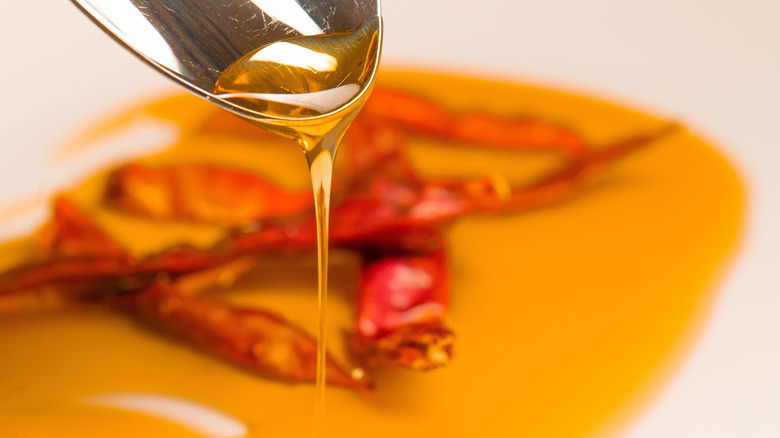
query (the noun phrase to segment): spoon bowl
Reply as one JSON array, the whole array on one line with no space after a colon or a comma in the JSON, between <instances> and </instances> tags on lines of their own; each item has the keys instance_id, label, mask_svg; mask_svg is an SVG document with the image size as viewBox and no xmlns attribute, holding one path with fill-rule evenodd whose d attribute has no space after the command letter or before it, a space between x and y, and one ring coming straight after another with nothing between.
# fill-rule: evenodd
<instances>
[{"instance_id":1,"label":"spoon bowl","mask_svg":"<svg viewBox=\"0 0 780 438\"><path fill-rule=\"evenodd\" d=\"M348 33L375 19L376 37L381 42L380 0L94 0L71 0L112 37L156 69L198 95L246 119L263 124L273 124L291 117L260 111L243 104L235 95L216 93L215 86L225 70L246 55L260 48L285 40L311 36ZM315 114L296 118L297 122L317 123L317 119L350 109L364 101L362 95L370 91L371 86L363 86L360 91ZM375 62L367 76L369 82L373 81L377 67ZM291 93L281 99L295 99L295 94ZM375 44L373 50L379 51L382 44Z\"/></svg>"}]
</instances>

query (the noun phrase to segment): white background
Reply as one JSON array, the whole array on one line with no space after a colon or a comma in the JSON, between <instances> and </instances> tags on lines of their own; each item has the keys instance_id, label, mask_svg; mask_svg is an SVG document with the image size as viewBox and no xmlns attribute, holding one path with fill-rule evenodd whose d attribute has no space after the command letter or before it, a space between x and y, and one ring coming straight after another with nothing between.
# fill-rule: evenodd
<instances>
[{"instance_id":1,"label":"white background","mask_svg":"<svg viewBox=\"0 0 780 438\"><path fill-rule=\"evenodd\" d=\"M386 32L384 60L385 65L424 67L541 84L597 96L680 121L715 143L738 167L749 190L749 207L742 245L734 264L728 270L702 333L683 366L657 400L623 435L632 438L685 437L780 437L780 209L780 121L780 0L589 0L552 0L532 2L521 0L384 0ZM130 154L127 149L107 152L64 168L45 162L45 153L99 116L173 86L120 48L65 0L5 1L0 16L0 39L2 99L0 121L0 206L24 198L46 199L57 187L72 180L87 168ZM17 223L16 232L32 226L35 214Z\"/></svg>"}]
</instances>

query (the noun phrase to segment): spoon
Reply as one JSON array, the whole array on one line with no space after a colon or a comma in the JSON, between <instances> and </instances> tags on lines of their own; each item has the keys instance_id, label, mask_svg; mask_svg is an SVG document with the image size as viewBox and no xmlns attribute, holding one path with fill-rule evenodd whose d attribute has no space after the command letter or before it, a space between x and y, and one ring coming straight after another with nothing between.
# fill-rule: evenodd
<instances>
[{"instance_id":1,"label":"spoon","mask_svg":"<svg viewBox=\"0 0 780 438\"><path fill-rule=\"evenodd\" d=\"M380 0L71 0L110 35L145 61L192 92L257 125L295 140L303 147L309 168L314 192L318 240L319 321L317 351L317 402L315 412L315 436L319 434L323 426L326 370L325 310L327 297L328 219L333 162L341 138L367 98L373 85L381 49L382 31Z\"/></svg>"},{"instance_id":2,"label":"spoon","mask_svg":"<svg viewBox=\"0 0 780 438\"><path fill-rule=\"evenodd\" d=\"M292 38L336 34L350 31L373 21L379 44L382 34L380 0L94 0L71 0L90 18L118 42L162 73L194 93L250 121L273 124L280 119L289 118L282 115L265 113L215 92L215 85L225 70L238 59L261 47ZM303 119L315 119L351 108L364 100L362 95L370 92L378 63L374 63L368 75L368 86L361 87L361 92L317 115L306 117L294 117L299 122ZM364 49L377 51L374 57L378 60L381 44Z\"/></svg>"}]
</instances>

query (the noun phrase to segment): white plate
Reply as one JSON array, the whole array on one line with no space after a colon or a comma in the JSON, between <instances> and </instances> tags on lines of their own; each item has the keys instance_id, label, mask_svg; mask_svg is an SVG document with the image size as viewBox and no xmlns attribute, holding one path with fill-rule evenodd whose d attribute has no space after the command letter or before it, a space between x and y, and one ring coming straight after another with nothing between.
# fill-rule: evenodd
<instances>
[{"instance_id":1,"label":"white plate","mask_svg":"<svg viewBox=\"0 0 780 438\"><path fill-rule=\"evenodd\" d=\"M597 95L680 120L721 146L741 170L750 191L750 208L742 249L724 278L722 290L696 348L674 382L627 436L632 438L669 436L780 437L780 419L775 412L780 403L780 297L778 293L780 249L780 171L780 137L775 122L780 110L780 35L780 3L757 0L739 3L660 0L640 5L635 2L557 0L542 2L435 0L426 1L396 0L385 2L386 42L384 64L426 66L544 83ZM0 72L4 97L0 117L0 206L31 198L40 202L89 168L142 152L131 143L100 156L64 164L48 160L51 150L101 114L173 86L116 45L66 1L49 2L6 2L1 19L0 44L4 64ZM33 228L42 215L33 213L5 234Z\"/></svg>"}]
</instances>

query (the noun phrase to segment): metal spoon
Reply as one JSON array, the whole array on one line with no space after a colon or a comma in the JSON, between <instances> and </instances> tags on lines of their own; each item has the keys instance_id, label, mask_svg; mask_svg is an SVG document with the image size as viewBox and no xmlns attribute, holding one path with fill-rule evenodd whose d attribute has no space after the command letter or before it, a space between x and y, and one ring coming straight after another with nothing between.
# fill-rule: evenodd
<instances>
[{"instance_id":1,"label":"metal spoon","mask_svg":"<svg viewBox=\"0 0 780 438\"><path fill-rule=\"evenodd\" d=\"M381 40L380 0L71 0L84 12L116 40L158 70L196 94L244 118L263 124L273 124L275 119L285 118L256 111L214 93L216 81L228 66L251 51L278 41L300 36L310 36L350 31L371 19L379 20L379 40ZM327 114L349 109L365 100L360 96L371 89L368 87ZM376 75L375 65L370 80Z\"/></svg>"}]
</instances>

